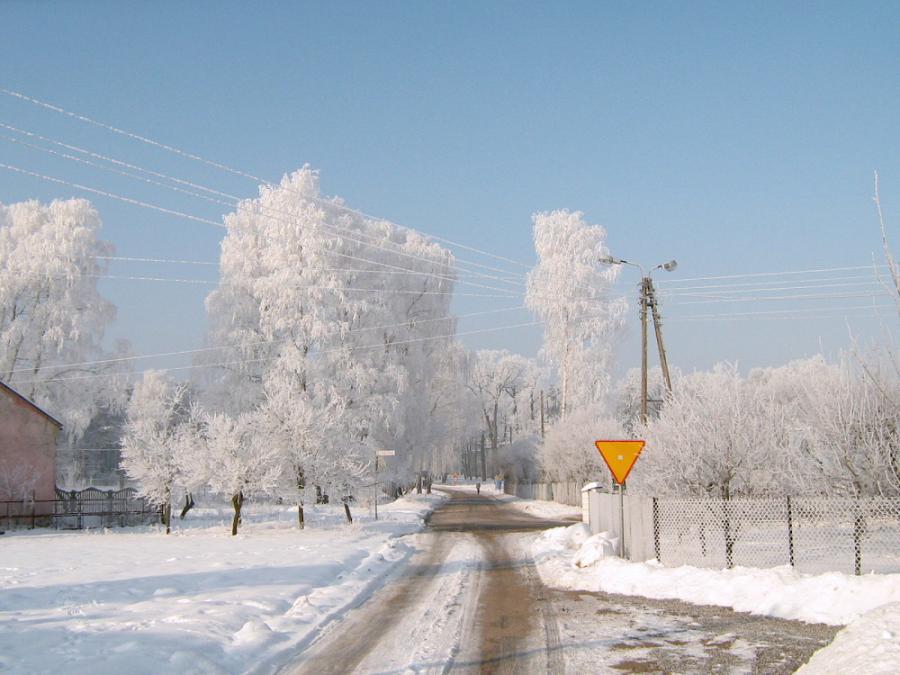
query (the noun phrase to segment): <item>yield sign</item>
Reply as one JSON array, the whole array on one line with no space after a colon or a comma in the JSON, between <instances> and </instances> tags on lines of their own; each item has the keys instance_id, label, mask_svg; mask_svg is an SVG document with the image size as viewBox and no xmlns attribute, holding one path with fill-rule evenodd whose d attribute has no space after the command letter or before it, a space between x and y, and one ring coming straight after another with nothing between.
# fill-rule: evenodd
<instances>
[{"instance_id":1,"label":"yield sign","mask_svg":"<svg viewBox=\"0 0 900 675\"><path fill-rule=\"evenodd\" d=\"M645 444L644 440L596 440L595 444L617 483L624 484L629 473L633 467Z\"/></svg>"}]
</instances>

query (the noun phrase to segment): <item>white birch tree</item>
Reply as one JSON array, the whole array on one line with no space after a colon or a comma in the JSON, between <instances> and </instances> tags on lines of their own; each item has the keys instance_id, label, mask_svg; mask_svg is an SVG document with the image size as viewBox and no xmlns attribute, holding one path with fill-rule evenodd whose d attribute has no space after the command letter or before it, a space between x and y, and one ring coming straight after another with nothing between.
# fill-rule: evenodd
<instances>
[{"instance_id":1,"label":"white birch tree","mask_svg":"<svg viewBox=\"0 0 900 675\"><path fill-rule=\"evenodd\" d=\"M115 377L120 365L84 363L104 359L102 340L106 329L115 316L115 307L98 293L97 283L108 267L103 257L111 254L112 246L98 238L101 225L99 215L85 199L69 199L43 205L34 200L0 207L0 379L12 386L60 419L70 440L76 439L84 432L101 403L118 409L125 401L125 380ZM111 377L83 377L107 373Z\"/></svg>"},{"instance_id":2,"label":"white birch tree","mask_svg":"<svg viewBox=\"0 0 900 675\"><path fill-rule=\"evenodd\" d=\"M599 264L598 258L609 254L606 244L606 231L602 226L585 224L582 213L560 210L533 215L535 248L538 256L537 266L528 274L526 305L538 315L544 325L543 358L556 369L561 391L561 416L565 416L574 409L604 401L610 385L614 338L623 324L626 301L610 297L610 290L619 273L618 267Z\"/></svg>"}]
</instances>

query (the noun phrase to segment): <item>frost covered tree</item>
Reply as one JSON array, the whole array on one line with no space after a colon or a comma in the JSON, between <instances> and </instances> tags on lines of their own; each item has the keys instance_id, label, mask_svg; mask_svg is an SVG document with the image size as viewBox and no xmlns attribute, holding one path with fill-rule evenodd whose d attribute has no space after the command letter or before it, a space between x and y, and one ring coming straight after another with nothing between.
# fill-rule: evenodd
<instances>
[{"instance_id":1,"label":"frost covered tree","mask_svg":"<svg viewBox=\"0 0 900 675\"><path fill-rule=\"evenodd\" d=\"M397 449L399 462L411 468L422 463L415 458L428 449L421 431L429 429L427 405L435 363L455 326L448 312L454 277L451 254L414 232L351 212L338 201L320 196L318 174L306 168L285 177L280 186L262 186L259 198L245 201L224 220L229 231L222 244L220 286L206 299L210 320L210 345L222 347L214 362L229 364L211 371L206 405L233 418L252 414L253 420L241 433L270 438L282 457L284 489L294 490L301 518L305 491L311 487L339 491L343 497L368 480L364 471L378 446Z\"/></svg>"},{"instance_id":2,"label":"frost covered tree","mask_svg":"<svg viewBox=\"0 0 900 675\"><path fill-rule=\"evenodd\" d=\"M641 369L633 368L628 370L624 377L616 383L615 392L615 416L621 423L625 431L629 434L633 434L635 429L641 424ZM649 369L648 374L648 399L650 416L657 417L667 395L667 391L661 368L657 366ZM674 380L682 375L677 368L671 368L671 375Z\"/></svg>"},{"instance_id":3,"label":"frost covered tree","mask_svg":"<svg viewBox=\"0 0 900 675\"><path fill-rule=\"evenodd\" d=\"M633 483L635 487L655 495L700 495L725 499L767 491L771 488L772 466L776 453L768 440L774 438L773 419L758 388L746 382L734 365L719 364L711 372L698 372L675 379L670 396L657 419L651 419L639 433L647 442Z\"/></svg>"},{"instance_id":4,"label":"frost covered tree","mask_svg":"<svg viewBox=\"0 0 900 675\"><path fill-rule=\"evenodd\" d=\"M583 406L573 411L563 420L559 421L548 429L542 444L538 447L537 454L544 478L553 481L608 481L609 473L594 444L597 439L613 439L626 437L619 421L592 408Z\"/></svg>"},{"instance_id":5,"label":"frost covered tree","mask_svg":"<svg viewBox=\"0 0 900 675\"><path fill-rule=\"evenodd\" d=\"M206 415L204 430L205 443L200 450L205 455L199 465L214 468L207 474L208 487L215 493L230 498L234 511L231 533L237 535L244 500L249 497L275 495L281 482L284 469L283 459L277 448L266 442L266 435L259 432L260 417L252 413L246 413L235 417L222 413Z\"/></svg>"},{"instance_id":6,"label":"frost covered tree","mask_svg":"<svg viewBox=\"0 0 900 675\"><path fill-rule=\"evenodd\" d=\"M846 355L838 364L819 364L815 379L804 380L798 399L798 406L803 412L795 422L798 439L797 448L802 484L819 492L853 497L900 494L900 395L895 379L877 377L871 367L868 376Z\"/></svg>"},{"instance_id":7,"label":"frost covered tree","mask_svg":"<svg viewBox=\"0 0 900 675\"><path fill-rule=\"evenodd\" d=\"M120 367L114 363L100 364L84 363L105 358L101 344L106 328L115 316L115 307L98 293L97 282L107 268L103 258L112 252L111 245L97 238L101 225L98 214L86 200L70 199L44 205L34 200L0 207L0 378L55 415L63 422L66 434L73 440L82 435L101 403L116 409L125 401L125 383L115 376ZM110 377L82 377L106 373Z\"/></svg>"},{"instance_id":8,"label":"frost covered tree","mask_svg":"<svg viewBox=\"0 0 900 675\"><path fill-rule=\"evenodd\" d=\"M480 350L471 355L467 376L467 387L478 403L486 435L490 445L492 456L492 464L496 466L501 430L500 423L504 409L510 410L517 393L525 389L527 383L536 381L535 373L536 367L534 363L525 357L502 350ZM483 475L487 467L483 467Z\"/></svg>"},{"instance_id":9,"label":"frost covered tree","mask_svg":"<svg viewBox=\"0 0 900 675\"><path fill-rule=\"evenodd\" d=\"M526 305L540 317L544 325L543 358L556 369L561 391L561 413L563 417L580 406L588 406L602 401L608 392L615 335L622 325L626 304L624 300L610 298L609 291L619 272L618 267L601 265L597 259L609 254L606 244L606 230L600 226L585 224L582 213L560 210L533 215L535 247L539 262L528 276Z\"/></svg>"},{"instance_id":10,"label":"frost covered tree","mask_svg":"<svg viewBox=\"0 0 900 675\"><path fill-rule=\"evenodd\" d=\"M140 494L153 503L163 506L163 518L167 534L171 528L171 504L174 492L179 485L182 473L183 462L179 460L178 428L188 416L190 411L187 385L177 383L160 371L148 371L134 387L126 409L126 421L122 441L120 465L131 479L137 482Z\"/></svg>"}]
</instances>

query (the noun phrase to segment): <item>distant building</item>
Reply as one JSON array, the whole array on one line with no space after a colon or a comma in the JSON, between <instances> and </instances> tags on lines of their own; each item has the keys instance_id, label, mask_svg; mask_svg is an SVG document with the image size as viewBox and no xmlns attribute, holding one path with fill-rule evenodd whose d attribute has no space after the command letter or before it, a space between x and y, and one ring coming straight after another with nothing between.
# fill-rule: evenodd
<instances>
[{"instance_id":1,"label":"distant building","mask_svg":"<svg viewBox=\"0 0 900 675\"><path fill-rule=\"evenodd\" d=\"M62 428L61 423L34 403L4 383L0 381L0 501L26 499L55 500L56 460L57 439Z\"/></svg>"}]
</instances>

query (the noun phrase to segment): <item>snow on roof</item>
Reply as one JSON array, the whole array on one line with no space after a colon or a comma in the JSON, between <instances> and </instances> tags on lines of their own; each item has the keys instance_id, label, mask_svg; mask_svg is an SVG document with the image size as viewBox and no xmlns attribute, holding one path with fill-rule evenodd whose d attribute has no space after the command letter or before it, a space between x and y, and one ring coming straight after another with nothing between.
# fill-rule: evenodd
<instances>
[{"instance_id":1,"label":"snow on roof","mask_svg":"<svg viewBox=\"0 0 900 675\"><path fill-rule=\"evenodd\" d=\"M63 424L58 420L32 401L2 381L0 381L0 389L6 390L16 397L25 402L26 404L45 417L60 429L63 429Z\"/></svg>"}]
</instances>

